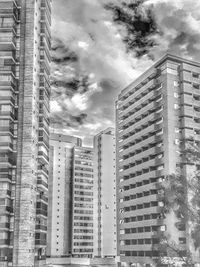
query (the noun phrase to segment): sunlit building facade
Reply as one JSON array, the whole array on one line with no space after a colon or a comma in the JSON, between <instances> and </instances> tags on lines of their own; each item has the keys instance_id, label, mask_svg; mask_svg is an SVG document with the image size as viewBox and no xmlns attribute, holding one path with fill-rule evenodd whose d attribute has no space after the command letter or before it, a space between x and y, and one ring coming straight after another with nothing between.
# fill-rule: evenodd
<instances>
[{"instance_id":1,"label":"sunlit building facade","mask_svg":"<svg viewBox=\"0 0 200 267\"><path fill-rule=\"evenodd\" d=\"M94 138L94 256L101 257L115 257L117 254L117 248L116 219L116 151L115 128L108 128L98 134Z\"/></svg>"},{"instance_id":2,"label":"sunlit building facade","mask_svg":"<svg viewBox=\"0 0 200 267\"><path fill-rule=\"evenodd\" d=\"M94 233L93 210L93 197L94 189L93 191L94 184L93 163L94 153L92 148L80 147L74 147L73 164L73 189L72 193L73 197L72 200L73 204L72 221L72 253L73 257L85 257L92 258L94 249L93 248L94 245L93 240L94 236L93 231Z\"/></svg>"},{"instance_id":3,"label":"sunlit building facade","mask_svg":"<svg viewBox=\"0 0 200 267\"><path fill-rule=\"evenodd\" d=\"M47 237L48 243L47 250L48 262L53 262L58 265L63 260L66 264L75 258L93 258L93 239L94 235L93 226L93 195L94 191L93 180L93 149L91 148L82 147L82 140L79 138L62 134L55 133L51 133L50 138L50 158L49 181L48 221L48 233ZM75 262L84 263L81 259Z\"/></svg>"},{"instance_id":4,"label":"sunlit building facade","mask_svg":"<svg viewBox=\"0 0 200 267\"><path fill-rule=\"evenodd\" d=\"M82 140L78 138L66 135L55 133L51 133L50 138L50 157L49 180L49 191L48 214L47 254L48 257L69 257L72 253L72 207L73 163L73 156L74 146L81 146Z\"/></svg>"},{"instance_id":5,"label":"sunlit building facade","mask_svg":"<svg viewBox=\"0 0 200 267\"><path fill-rule=\"evenodd\" d=\"M45 265L46 246L47 212L48 170L48 154L49 146L48 142L49 108L50 87L49 83L50 39L51 9L51 0L28 1L22 0L1 0L0 3L0 266L4 267L11 266L16 267Z\"/></svg>"},{"instance_id":6,"label":"sunlit building facade","mask_svg":"<svg viewBox=\"0 0 200 267\"><path fill-rule=\"evenodd\" d=\"M117 183L118 239L118 253L122 262L127 266L131 264L136 266L155 266L154 260L160 256L159 252L160 236L167 231L172 239L182 251L182 256L186 255L186 250L191 247L191 241L188 237L187 233L189 231L183 221L171 212L166 215L163 211L165 206L161 184L166 175L174 173L180 167L183 174L187 176L189 169L188 165L183 165L180 153L184 146L184 141L193 138L200 143L200 64L174 56L166 55L153 66L120 93L116 104L117 130Z\"/></svg>"}]
</instances>

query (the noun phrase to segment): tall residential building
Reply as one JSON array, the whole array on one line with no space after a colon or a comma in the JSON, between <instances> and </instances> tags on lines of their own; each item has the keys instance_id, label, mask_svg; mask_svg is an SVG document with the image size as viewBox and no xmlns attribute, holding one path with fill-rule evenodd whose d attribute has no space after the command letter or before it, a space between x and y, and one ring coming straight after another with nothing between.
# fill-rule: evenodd
<instances>
[{"instance_id":1,"label":"tall residential building","mask_svg":"<svg viewBox=\"0 0 200 267\"><path fill-rule=\"evenodd\" d=\"M52 133L50 137L50 163L49 186L48 225L48 231L47 240L48 238L47 255L50 258L49 263L53 261L57 264L66 257L65 264L69 263L70 258L91 258L93 255L93 149L84 147L82 147L82 140L79 138L61 134Z\"/></svg>"},{"instance_id":2,"label":"tall residential building","mask_svg":"<svg viewBox=\"0 0 200 267\"><path fill-rule=\"evenodd\" d=\"M51 133L50 138L50 158L49 181L49 194L48 217L47 252L47 256L52 257L62 257L71 255L72 251L72 235L71 237L72 229L72 196L73 174L73 151L74 145L81 146L82 141L78 138L61 134Z\"/></svg>"},{"instance_id":3,"label":"tall residential building","mask_svg":"<svg viewBox=\"0 0 200 267\"><path fill-rule=\"evenodd\" d=\"M121 257L121 261L128 264L135 263L141 263L136 266L150 266L150 262L154 267L153 259L159 257L159 249L160 235L163 231L169 233L180 249L185 253L186 249L191 246L191 241L186 233L188 232L187 226L171 212L166 215L163 211L164 202L159 190L160 184L166 175L170 174L175 172L177 167L181 167L181 170L184 175L188 175L190 167L186 165L182 168L182 161L180 154L184 141L193 137L196 142L200 143L200 64L195 62L170 55L166 55L153 66L120 93L117 103L117 179L118 238L118 253Z\"/></svg>"},{"instance_id":4,"label":"tall residential building","mask_svg":"<svg viewBox=\"0 0 200 267\"><path fill-rule=\"evenodd\" d=\"M94 249L93 248L94 244L93 237L94 237L93 230L94 230L93 223L93 196L94 188L93 160L94 154L92 148L80 147L74 147L73 164L73 196L72 200L73 202L72 225L72 255L75 257L85 257L92 258Z\"/></svg>"},{"instance_id":5,"label":"tall residential building","mask_svg":"<svg viewBox=\"0 0 200 267\"><path fill-rule=\"evenodd\" d=\"M45 259L47 215L47 196L48 164L48 130L49 118L48 120L50 87L49 83L50 39L51 7L51 0L40 0L36 1L18 0L0 0L0 266L27 267L42 265L39 260Z\"/></svg>"},{"instance_id":6,"label":"tall residential building","mask_svg":"<svg viewBox=\"0 0 200 267\"><path fill-rule=\"evenodd\" d=\"M94 256L103 257L115 257L117 253L116 214L116 158L115 133L113 128L108 128L101 132L94 137Z\"/></svg>"}]
</instances>

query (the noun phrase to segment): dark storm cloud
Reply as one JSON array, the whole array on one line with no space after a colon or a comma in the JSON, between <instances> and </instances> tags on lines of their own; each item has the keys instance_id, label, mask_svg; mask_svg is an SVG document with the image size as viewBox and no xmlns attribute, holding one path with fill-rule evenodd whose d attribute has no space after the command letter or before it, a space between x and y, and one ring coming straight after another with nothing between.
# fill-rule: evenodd
<instances>
[{"instance_id":1,"label":"dark storm cloud","mask_svg":"<svg viewBox=\"0 0 200 267\"><path fill-rule=\"evenodd\" d=\"M148 53L151 47L155 46L157 44L149 37L157 32L157 26L154 17L153 13L150 8L144 9L143 5L144 1L139 0L137 1L128 1L127 2L123 1L121 3L116 1L105 5L105 8L113 12L113 21L123 26L126 30L126 31L123 37L123 40L126 45L128 51L134 51L136 57L140 57Z\"/></svg>"}]
</instances>

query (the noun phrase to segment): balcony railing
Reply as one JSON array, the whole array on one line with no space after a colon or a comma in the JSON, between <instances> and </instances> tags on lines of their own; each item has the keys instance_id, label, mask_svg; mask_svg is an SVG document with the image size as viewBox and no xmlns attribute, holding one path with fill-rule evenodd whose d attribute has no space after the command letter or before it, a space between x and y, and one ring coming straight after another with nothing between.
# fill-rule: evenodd
<instances>
[{"instance_id":1,"label":"balcony railing","mask_svg":"<svg viewBox=\"0 0 200 267\"><path fill-rule=\"evenodd\" d=\"M38 215L39 214L45 216L47 216L47 211L43 209L36 209L36 214Z\"/></svg>"},{"instance_id":2,"label":"balcony railing","mask_svg":"<svg viewBox=\"0 0 200 267\"><path fill-rule=\"evenodd\" d=\"M6 174L2 173L2 175L0 172L0 180L3 179L1 180L6 179L12 180L12 176L13 175L9 174L4 173Z\"/></svg>"},{"instance_id":3,"label":"balcony railing","mask_svg":"<svg viewBox=\"0 0 200 267\"><path fill-rule=\"evenodd\" d=\"M49 158L43 151L39 151L38 153L38 157L42 162L47 163L49 162Z\"/></svg>"},{"instance_id":4,"label":"balcony railing","mask_svg":"<svg viewBox=\"0 0 200 267\"><path fill-rule=\"evenodd\" d=\"M42 185L46 188L48 188L48 184L45 182L39 179L37 181L37 185Z\"/></svg>"},{"instance_id":5,"label":"balcony railing","mask_svg":"<svg viewBox=\"0 0 200 267\"><path fill-rule=\"evenodd\" d=\"M48 231L47 230L47 226L43 225L36 225L36 230Z\"/></svg>"}]
</instances>

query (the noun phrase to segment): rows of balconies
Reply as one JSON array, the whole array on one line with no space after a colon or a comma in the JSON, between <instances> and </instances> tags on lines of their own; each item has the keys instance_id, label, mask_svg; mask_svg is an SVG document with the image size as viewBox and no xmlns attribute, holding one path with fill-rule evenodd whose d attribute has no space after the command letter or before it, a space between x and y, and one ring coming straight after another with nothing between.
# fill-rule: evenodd
<instances>
[{"instance_id":1,"label":"rows of balconies","mask_svg":"<svg viewBox=\"0 0 200 267\"><path fill-rule=\"evenodd\" d=\"M141 173L136 175L135 173L131 173L128 175L123 175L123 172L121 176L125 178L121 183L120 181L120 187L128 186L132 183L142 182L145 184L148 180L150 183L150 179L154 179L158 178L163 177L164 173L164 171L162 170L152 170L150 168L148 172L145 172L141 171ZM154 167L155 169L155 166Z\"/></svg>"},{"instance_id":2,"label":"rows of balconies","mask_svg":"<svg viewBox=\"0 0 200 267\"><path fill-rule=\"evenodd\" d=\"M129 135L131 134L131 130L132 130L134 134L134 132L144 128L145 125L141 125L144 124L146 124L147 119L149 120L148 116L155 115L155 118L153 119L157 119L160 115L159 114L162 110L162 105L155 106L155 104L154 103L154 108L150 110L146 110L143 115L142 113L139 117L138 117L131 121L125 125L123 125L123 130L121 134L119 134L119 136L123 135L123 136L128 134ZM137 128L138 126L138 130Z\"/></svg>"},{"instance_id":3,"label":"rows of balconies","mask_svg":"<svg viewBox=\"0 0 200 267\"><path fill-rule=\"evenodd\" d=\"M118 113L119 119L121 118L122 119L126 121L130 116L134 114L136 118L137 114L138 115L137 113L141 114L142 113L141 110L145 110L145 111L149 109L149 104L154 104L154 99L155 101L160 93L160 89L162 88L161 86L159 90L158 89L155 91L151 91L141 98L141 99L137 101L136 102L134 98L130 107L129 107L124 111Z\"/></svg>"},{"instance_id":4,"label":"rows of balconies","mask_svg":"<svg viewBox=\"0 0 200 267\"><path fill-rule=\"evenodd\" d=\"M48 23L49 27L51 26L51 16L47 9L44 9L42 6L41 11L41 16L40 21L43 22Z\"/></svg>"},{"instance_id":5,"label":"rows of balconies","mask_svg":"<svg viewBox=\"0 0 200 267\"><path fill-rule=\"evenodd\" d=\"M134 167L136 169L141 168L139 167L145 168L150 165L154 162L155 164L158 163L158 164L163 160L161 160L163 157L163 153L156 153L152 154L146 155L143 158L139 156L138 159L134 158L134 161L133 161L128 164L123 164L122 167L124 171L131 169L133 171ZM159 157L160 156L162 157Z\"/></svg>"},{"instance_id":6,"label":"rows of balconies","mask_svg":"<svg viewBox=\"0 0 200 267\"><path fill-rule=\"evenodd\" d=\"M157 86L158 82L156 79L152 79L156 76L157 70L153 70L154 75L151 75L142 81L141 81L134 86L132 83L128 88L124 90L120 96L120 99L124 101L123 102L121 106L120 104L120 107L127 103L129 102L129 98L134 96L134 97L138 96L143 93L146 89L151 88L155 88L153 87Z\"/></svg>"},{"instance_id":7,"label":"rows of balconies","mask_svg":"<svg viewBox=\"0 0 200 267\"><path fill-rule=\"evenodd\" d=\"M160 128L156 126L161 123L163 119L159 113L157 117L156 114L151 114L147 117L148 119L148 120L146 119L143 125L141 125L138 123L137 122L136 127L139 126L138 128L135 128L135 125L134 125L130 127L129 131L126 130L122 132L124 134L121 138L123 139L119 140L120 144L120 148L122 145L124 146L128 144L128 143L132 143L134 140L135 139L140 138L143 136L144 136L150 132L153 132L153 130L157 130ZM158 129L155 128L157 127Z\"/></svg>"},{"instance_id":8,"label":"rows of balconies","mask_svg":"<svg viewBox=\"0 0 200 267\"><path fill-rule=\"evenodd\" d=\"M41 75L40 76L40 87L44 89L46 92L49 97L50 95L50 85L48 81Z\"/></svg>"},{"instance_id":9,"label":"rows of balconies","mask_svg":"<svg viewBox=\"0 0 200 267\"><path fill-rule=\"evenodd\" d=\"M150 193L156 193L153 191L158 190L158 188L157 184L159 184L158 179L154 178L148 180L148 184L147 185L147 180L141 180L140 182L132 183L128 185L124 186L121 186L119 194L119 198L125 200L127 200L123 198L133 196L130 198L135 199L138 197L147 197L152 194ZM139 193L141 195L136 195ZM125 202L123 201L124 202L119 202L121 203Z\"/></svg>"},{"instance_id":10,"label":"rows of balconies","mask_svg":"<svg viewBox=\"0 0 200 267\"><path fill-rule=\"evenodd\" d=\"M141 149L141 147L147 146L149 144L161 141L163 140L163 135L162 128L159 128L161 129L155 131L155 126L153 125L152 124L149 128L150 130L146 136L141 136L141 135L136 138L127 144L125 145L127 146L119 147L119 153L120 157L127 155L131 153L136 150Z\"/></svg>"},{"instance_id":11,"label":"rows of balconies","mask_svg":"<svg viewBox=\"0 0 200 267\"><path fill-rule=\"evenodd\" d=\"M6 15L4 14L10 15L14 15L16 20L18 21L19 19L19 7L16 2L17 1L14 0L10 1L1 1L0 4L0 14Z\"/></svg>"},{"instance_id":12,"label":"rows of balconies","mask_svg":"<svg viewBox=\"0 0 200 267\"><path fill-rule=\"evenodd\" d=\"M49 111L50 108L49 103L49 97L44 90L40 90L39 100L41 104L42 103L43 103L48 111Z\"/></svg>"},{"instance_id":13,"label":"rows of balconies","mask_svg":"<svg viewBox=\"0 0 200 267\"><path fill-rule=\"evenodd\" d=\"M125 110L120 114L126 117L129 113L130 112L131 112L136 109L140 110L144 106L149 103L153 102L154 96L155 96L155 92L154 91L150 91L148 94L139 100L136 101L134 98L130 103L129 107L125 108L127 109Z\"/></svg>"},{"instance_id":14,"label":"rows of balconies","mask_svg":"<svg viewBox=\"0 0 200 267\"><path fill-rule=\"evenodd\" d=\"M147 111L144 115L143 114L139 120L139 118L129 122L127 125L124 125L123 130L124 128L123 135L125 135L130 132L132 131L136 131L138 127L142 128L142 124L143 124L148 121L151 121L154 117L154 110L150 110L152 111Z\"/></svg>"},{"instance_id":15,"label":"rows of balconies","mask_svg":"<svg viewBox=\"0 0 200 267\"><path fill-rule=\"evenodd\" d=\"M127 206L133 205L137 205L142 204L146 199L149 202L153 201L157 201L157 193L156 193L146 196L141 192L142 193L133 194L135 195L124 196L124 199L128 198L130 199L121 203L120 204L121 209L123 206L123 208ZM141 197L131 199L133 198L131 197L137 196L137 194L141 195ZM122 219L125 215L126 217L125 213L123 213L119 215ZM155 189L150 189L155 191L157 190Z\"/></svg>"},{"instance_id":16,"label":"rows of balconies","mask_svg":"<svg viewBox=\"0 0 200 267\"><path fill-rule=\"evenodd\" d=\"M133 160L138 160L142 158L147 157L151 155L158 154L162 153L163 151L162 143L158 142L154 142L156 143L152 143L145 145L147 146L142 147L139 149L127 155L124 155L122 160L120 161L118 165L120 169L123 165L125 165L133 163Z\"/></svg>"}]
</instances>

